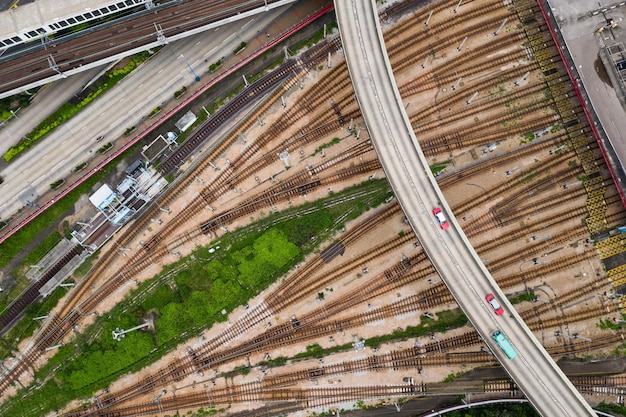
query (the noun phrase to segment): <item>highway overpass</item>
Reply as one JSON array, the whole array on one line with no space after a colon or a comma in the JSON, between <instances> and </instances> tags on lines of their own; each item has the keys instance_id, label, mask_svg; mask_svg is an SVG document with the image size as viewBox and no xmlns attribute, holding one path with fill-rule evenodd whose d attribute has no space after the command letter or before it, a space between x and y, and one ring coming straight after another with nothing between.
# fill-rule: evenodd
<instances>
[{"instance_id":1,"label":"highway overpass","mask_svg":"<svg viewBox=\"0 0 626 417\"><path fill-rule=\"evenodd\" d=\"M433 176L421 150L408 118L395 82L386 50L374 0L335 0L335 8L348 67L358 102L379 158L407 218L434 266L473 325L497 358L541 415L548 417L566 416L579 417L596 415L584 399L550 357L516 312L481 261L456 220ZM490 336L496 329L506 334L519 353L515 359L509 360ZM494 293L508 313L497 317L484 299L487 293ZM436 207L442 207L452 227L444 231L435 220L431 210Z\"/></svg>"}]
</instances>

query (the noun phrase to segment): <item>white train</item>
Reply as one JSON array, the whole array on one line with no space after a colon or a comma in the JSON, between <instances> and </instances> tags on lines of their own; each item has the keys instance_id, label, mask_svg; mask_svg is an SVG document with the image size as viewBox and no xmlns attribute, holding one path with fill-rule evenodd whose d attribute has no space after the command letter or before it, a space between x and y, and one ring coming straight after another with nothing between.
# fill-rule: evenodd
<instances>
[{"instance_id":1,"label":"white train","mask_svg":"<svg viewBox=\"0 0 626 417\"><path fill-rule=\"evenodd\" d=\"M25 4L13 9L0 13L0 50L30 42L82 24L109 16L119 14L141 6L151 8L158 1L143 0L36 0L32 3Z\"/></svg>"}]
</instances>

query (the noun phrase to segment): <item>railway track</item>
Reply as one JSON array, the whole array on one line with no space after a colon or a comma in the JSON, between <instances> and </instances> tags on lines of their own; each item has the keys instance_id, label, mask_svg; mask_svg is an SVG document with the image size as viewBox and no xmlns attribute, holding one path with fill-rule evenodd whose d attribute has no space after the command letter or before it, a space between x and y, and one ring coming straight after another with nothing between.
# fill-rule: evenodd
<instances>
[{"instance_id":1,"label":"railway track","mask_svg":"<svg viewBox=\"0 0 626 417\"><path fill-rule=\"evenodd\" d=\"M71 293L70 299L58 316L57 314L41 333L42 335L35 345L36 349L26 354L26 362L34 362L46 347L50 346L69 329L78 322L83 315L80 309L74 310L79 300L84 297L87 291L91 291L91 282L101 275L109 264L119 257L117 249L113 248L101 258L92 270L89 277L79 285L78 290ZM139 225L123 235L118 241L123 247L135 238L141 228L145 227L150 223L151 215L158 213L163 204L173 200L178 194L182 193L194 178L194 176L190 176L165 197L161 199L145 213ZM319 58L322 54L319 52L328 49L328 44L333 49L339 42L335 40L322 45L322 47L313 48L309 51L307 56L312 60ZM15 376L13 371L0 382L0 392L4 392ZM98 291L95 296L103 297L103 291ZM204 169L210 165L210 159L204 163ZM216 152L221 152L226 146L216 148ZM117 287L115 282L108 287ZM21 373L20 368L16 368L15 372ZM165 256L164 252L156 256ZM150 260L156 257L150 254ZM320 135L325 129L320 129Z\"/></svg>"},{"instance_id":2,"label":"railway track","mask_svg":"<svg viewBox=\"0 0 626 417\"><path fill-rule=\"evenodd\" d=\"M123 398L125 400L161 384L178 380L197 368L191 366L193 361L198 361L204 356L209 355L216 359L214 351L232 339L240 335L242 331L248 330L269 315L265 312L266 306L264 302L262 306L258 306L245 315L239 323L194 351L186 360L179 363L172 363L162 370L132 387L126 389ZM342 244L347 245L362 237L367 230L372 230L381 221L381 216L372 216L369 220L354 228L352 232L342 239ZM375 253L379 254L383 251L392 249L412 238L412 234L408 233L401 237L398 237L390 242L384 242L380 249L374 249ZM221 360L232 359L233 355L239 354L239 348L236 353L230 352L219 353ZM386 209L387 216L398 213L398 208L394 205ZM292 289L302 285L302 280L296 280L291 276L291 281L297 281L291 287ZM271 337L260 338L257 344L267 344ZM287 339L282 339L281 344L288 343ZM246 349L250 350L252 345L248 343ZM119 400L121 394L115 394ZM244 354L249 353L245 350Z\"/></svg>"},{"instance_id":3,"label":"railway track","mask_svg":"<svg viewBox=\"0 0 626 417\"><path fill-rule=\"evenodd\" d=\"M327 395L328 384L324 387L309 386L301 387L296 384L311 383L317 385L318 381L325 379L329 381L340 375L366 372L378 372L403 369L417 369L420 374L425 367L459 365L470 363L487 365L496 362L488 351L482 351L425 355L422 349L417 347L399 350L380 355L374 355L361 359L327 365L321 362L318 366L291 372L275 373L268 374L264 369L257 381L209 388L205 393L199 393L169 397L169 401L159 400L111 410L104 414L93 414L100 416L126 416L168 411L174 409L206 406L215 407L240 403L264 403L267 411L274 406L279 406L278 410L284 411L284 401L291 402L290 411L298 404L299 409L311 408L318 400L318 395L325 402L322 406L349 401L363 400L365 398L379 398L391 396L424 396L450 394L450 388L460 393L519 392L515 384L509 379L494 379L470 381L464 380L456 382L452 386L448 383L416 383L410 380L401 385L377 385L344 387ZM585 376L570 378L577 388L588 395L623 395L625 387L626 378L619 376ZM346 396L351 390L363 396Z\"/></svg>"},{"instance_id":4,"label":"railway track","mask_svg":"<svg viewBox=\"0 0 626 417\"><path fill-rule=\"evenodd\" d=\"M208 3L197 0L183 2L173 2L126 18L103 24L97 28L43 42L16 54L8 54L0 59L2 66L0 73L0 91L5 92L41 79L58 74L48 64L47 57L52 56L58 66L57 70L62 72L125 52L130 49L138 48L156 41L154 22L158 22L166 38L266 5L263 1L238 1L222 0Z\"/></svg>"},{"instance_id":5,"label":"railway track","mask_svg":"<svg viewBox=\"0 0 626 417\"><path fill-rule=\"evenodd\" d=\"M165 404L165 399L143 405L145 409L127 405L130 399L147 394L170 383L180 381L191 373L229 362L243 356L332 334L338 331L404 314L425 311L453 300L444 285L433 285L411 297L368 311L346 316L345 312L369 299L434 275L432 268L419 251L416 255L408 256L381 275L367 281L362 291L353 292L343 299L307 314L298 314L290 321L266 329L265 333L227 349L222 347L279 312L283 314L317 288L323 288L343 273L355 268L365 268L369 260L364 257L340 266L338 271L327 276L316 275L315 271L323 265L323 260L312 261L299 269L293 277L260 304L248 310L243 318L222 334L200 348L189 352L188 356L168 365L128 391L113 393L103 397L104 407L94 406L71 415L134 415L125 413L153 413L170 409L175 402ZM207 233L277 201L276 191L299 195L321 185L319 174L333 165L316 167L320 172L298 174L271 191L260 192L243 204L218 214L205 221L189 235L156 239L149 244L145 254L129 267L135 269L149 265L172 248L201 233ZM494 360L487 352L454 352L480 343L475 334L470 332L454 338L436 340L389 358L381 354L343 369L375 371L435 365L436 364L477 363ZM284 387L294 385L302 377L286 374L281 381L271 382L273 376L265 376L264 382L245 388L214 388L202 398L177 396L183 407L198 401L210 401L202 404L226 404L249 401L265 401L278 410L283 406L273 402L300 402L299 408L318 404L316 395L296 391L289 395ZM535 330L554 328L567 328L568 324L586 320L601 313L600 308L591 308L556 317L542 317L559 306L589 297L594 288L580 289L578 293L564 294L549 304L533 305L530 312L524 312ZM509 197L490 213L498 227L511 225L530 212L530 205L523 201L523 193L537 195L559 185L559 181L573 174L564 169L558 178L520 190L512 188L504 190ZM432 138L431 154L468 147L472 143L482 143L509 129L496 129L503 119L477 128L461 131L451 138ZM591 250L557 261L498 279L504 289L524 285L532 279L545 276L591 258ZM249 179L264 162L255 162L254 169L242 159L230 163L231 171L220 180L218 192L231 191L239 183ZM353 100L343 97L334 102L338 107L326 111L326 119L318 127L341 125L349 117L360 118L358 110L352 110ZM541 250L539 243L516 254L510 254L488 264L490 269L502 271ZM582 352L590 348L590 344L564 340L562 344L552 347L552 351L565 353ZM549 140L520 149L518 155L531 155L534 148L546 150L555 146ZM580 211L569 210L555 216L553 225L561 224L576 217ZM451 180L446 180L450 184L483 172L485 168L476 166ZM524 128L545 128L551 116L541 116L531 120ZM545 197L538 206L540 212L548 214L558 203ZM314 102L306 100L293 117L319 107ZM556 243L564 242L580 234L580 229L554 237ZM218 193L207 190L198 205L204 207ZM392 249L382 247L379 252L372 253L370 259L392 253ZM598 342L597 346L607 346L619 340L607 337ZM406 232L397 245L405 244L415 238ZM330 367L320 375L308 374L310 379L334 374ZM503 165L512 159L507 155L493 163ZM337 88L341 89L341 77L334 74ZM299 132L291 136L295 147L298 143ZM351 152L369 152L366 145L360 144L363 148ZM337 401L342 395L336 392L336 397L322 400ZM272 127L272 136L284 132ZM485 129L486 134L478 141L480 129ZM466 133L474 142L459 138ZM559 134L550 139L558 142L563 137ZM246 159L259 156L251 150ZM477 235L485 230L475 227L474 231ZM490 241L482 249L492 250ZM603 284L599 278L592 287ZM580 197L578 190L570 199ZM178 224L168 230L179 230ZM310 130L301 135L315 134ZM473 113L468 112L465 117L472 117Z\"/></svg>"},{"instance_id":6,"label":"railway track","mask_svg":"<svg viewBox=\"0 0 626 417\"><path fill-rule=\"evenodd\" d=\"M82 250L79 246L73 246L35 282L26 289L20 297L15 300L5 309L0 317L0 331L2 331L12 324L24 311L30 305L41 297L39 290L51 279L69 262L76 256L80 254Z\"/></svg>"}]
</instances>

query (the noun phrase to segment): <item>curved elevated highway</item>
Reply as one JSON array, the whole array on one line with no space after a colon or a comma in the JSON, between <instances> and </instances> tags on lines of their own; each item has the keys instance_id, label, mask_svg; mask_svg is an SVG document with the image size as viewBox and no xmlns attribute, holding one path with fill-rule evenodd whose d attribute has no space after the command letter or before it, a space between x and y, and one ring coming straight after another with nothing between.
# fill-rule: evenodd
<instances>
[{"instance_id":1,"label":"curved elevated highway","mask_svg":"<svg viewBox=\"0 0 626 417\"><path fill-rule=\"evenodd\" d=\"M596 414L548 355L508 301L478 257L453 215L431 173L408 119L392 73L373 0L335 0L335 7L345 54L355 92L371 137L385 171L397 197L411 225L436 269L473 325L511 376L541 415L548 417L567 416L572 417L595 416ZM506 335L519 353L515 359L509 361L490 336L497 328ZM494 293L508 313L497 317L484 299L487 293ZM449 219L451 227L445 231L441 230L432 213L434 207L441 207Z\"/></svg>"}]
</instances>

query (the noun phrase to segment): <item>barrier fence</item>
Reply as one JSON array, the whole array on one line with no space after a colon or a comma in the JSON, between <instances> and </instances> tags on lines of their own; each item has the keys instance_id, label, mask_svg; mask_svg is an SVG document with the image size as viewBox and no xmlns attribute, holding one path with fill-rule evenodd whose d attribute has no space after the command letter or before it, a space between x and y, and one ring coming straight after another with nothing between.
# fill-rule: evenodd
<instances>
[{"instance_id":1,"label":"barrier fence","mask_svg":"<svg viewBox=\"0 0 626 417\"><path fill-rule=\"evenodd\" d=\"M85 175L77 180L46 203L42 205L34 212L2 236L0 238L0 244L16 233L23 227L35 219L56 202L71 192L86 181L97 172L124 152L159 127L171 117L216 84L231 74L235 72L261 55L266 51L276 46L293 34L305 27L334 8L334 4L330 4L302 21L273 39L264 46L248 56L241 61L206 84L156 122L120 148L92 169Z\"/></svg>"}]
</instances>

